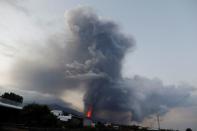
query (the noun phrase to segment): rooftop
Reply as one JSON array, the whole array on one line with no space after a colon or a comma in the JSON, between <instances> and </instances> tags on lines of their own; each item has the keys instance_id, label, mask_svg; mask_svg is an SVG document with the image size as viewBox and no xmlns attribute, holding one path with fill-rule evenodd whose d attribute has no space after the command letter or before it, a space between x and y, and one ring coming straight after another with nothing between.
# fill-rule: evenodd
<instances>
[{"instance_id":1,"label":"rooftop","mask_svg":"<svg viewBox=\"0 0 197 131\"><path fill-rule=\"evenodd\" d=\"M0 106L6 107L10 108L19 109L21 110L22 108L22 104L17 102L13 101L0 97Z\"/></svg>"}]
</instances>

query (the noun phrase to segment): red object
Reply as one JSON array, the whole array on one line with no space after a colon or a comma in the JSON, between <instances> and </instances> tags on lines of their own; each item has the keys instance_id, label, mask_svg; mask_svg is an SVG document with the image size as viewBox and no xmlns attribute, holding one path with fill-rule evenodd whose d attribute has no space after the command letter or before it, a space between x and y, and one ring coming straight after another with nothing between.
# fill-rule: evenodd
<instances>
[{"instance_id":1,"label":"red object","mask_svg":"<svg viewBox=\"0 0 197 131\"><path fill-rule=\"evenodd\" d=\"M88 108L87 114L86 112L86 117L89 118L91 118L92 114L92 110L93 110L91 106Z\"/></svg>"}]
</instances>

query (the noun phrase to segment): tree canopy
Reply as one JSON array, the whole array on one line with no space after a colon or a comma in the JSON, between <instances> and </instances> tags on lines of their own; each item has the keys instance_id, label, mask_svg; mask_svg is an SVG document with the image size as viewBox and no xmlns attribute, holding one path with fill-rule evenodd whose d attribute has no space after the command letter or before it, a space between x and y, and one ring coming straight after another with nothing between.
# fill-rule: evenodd
<instances>
[{"instance_id":1,"label":"tree canopy","mask_svg":"<svg viewBox=\"0 0 197 131\"><path fill-rule=\"evenodd\" d=\"M58 124L58 120L56 116L55 116L51 113L49 108L47 107L49 106L44 105L34 104L30 104L26 106L25 106L22 111L22 116L23 120L27 126L45 127L57 127L59 123Z\"/></svg>"},{"instance_id":2,"label":"tree canopy","mask_svg":"<svg viewBox=\"0 0 197 131\"><path fill-rule=\"evenodd\" d=\"M23 101L23 97L14 93L10 92L10 93L5 92L1 97L7 99L20 103L24 102Z\"/></svg>"}]
</instances>

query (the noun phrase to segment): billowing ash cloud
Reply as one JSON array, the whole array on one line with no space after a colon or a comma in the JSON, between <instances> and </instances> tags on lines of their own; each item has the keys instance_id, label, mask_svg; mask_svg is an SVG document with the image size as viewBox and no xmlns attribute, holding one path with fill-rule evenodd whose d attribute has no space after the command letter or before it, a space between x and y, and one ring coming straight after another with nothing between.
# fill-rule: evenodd
<instances>
[{"instance_id":1,"label":"billowing ash cloud","mask_svg":"<svg viewBox=\"0 0 197 131\"><path fill-rule=\"evenodd\" d=\"M47 93L60 95L63 91L81 88L84 88L86 92L84 98L85 112L90 105L93 109L93 117L99 118L121 123L125 123L131 119L134 121L141 121L145 118L156 113L164 114L171 108L178 106L184 106L184 104L190 96L193 88L186 86L182 87L168 86L164 86L160 80L152 80L137 76L131 79L123 79L121 73L122 61L127 51L133 49L134 44L132 39L126 36L119 31L119 27L113 22L103 20L95 15L91 9L87 8L78 8L68 12L66 18L68 23L69 31L64 34L52 36L49 39L46 47L39 48L32 54L26 58L18 60L15 66L15 79L19 84L20 86ZM126 116L124 113L131 114ZM117 112L119 115L121 117L117 117Z\"/></svg>"},{"instance_id":2,"label":"billowing ash cloud","mask_svg":"<svg viewBox=\"0 0 197 131\"><path fill-rule=\"evenodd\" d=\"M187 105L186 105L191 96L191 92L194 91L194 87L184 84L177 86L172 85L164 86L162 82L158 79L149 79L142 77L138 76L134 76L134 78L130 79L125 79L124 81L124 85L125 83L128 89L129 87L130 93L130 108L133 114L132 118L137 121L142 121L145 117L150 116L154 114L158 114L163 115L171 108L183 106L189 106Z\"/></svg>"}]
</instances>

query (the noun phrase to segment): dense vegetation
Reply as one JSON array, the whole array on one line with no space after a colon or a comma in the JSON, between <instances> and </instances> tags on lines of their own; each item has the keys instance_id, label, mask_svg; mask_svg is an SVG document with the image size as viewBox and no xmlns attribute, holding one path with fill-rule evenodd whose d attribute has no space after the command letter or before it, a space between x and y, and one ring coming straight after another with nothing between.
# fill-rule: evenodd
<instances>
[{"instance_id":1,"label":"dense vegetation","mask_svg":"<svg viewBox=\"0 0 197 131\"><path fill-rule=\"evenodd\" d=\"M23 97L14 93L10 92L10 93L5 92L1 97L6 99L10 100L20 103L24 102L23 101Z\"/></svg>"},{"instance_id":2,"label":"dense vegetation","mask_svg":"<svg viewBox=\"0 0 197 131\"><path fill-rule=\"evenodd\" d=\"M41 127L59 127L60 125L59 121L56 116L55 116L51 113L49 108L47 107L49 106L44 105L34 104L30 104L26 106L25 106L22 111L21 114L21 118L24 123L26 123L24 124L28 126Z\"/></svg>"}]
</instances>

